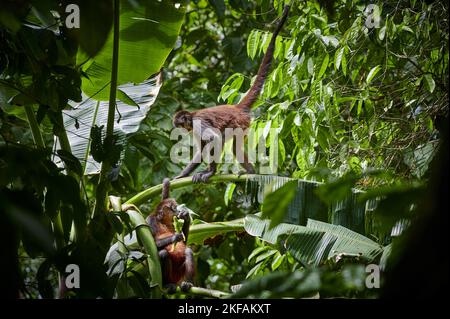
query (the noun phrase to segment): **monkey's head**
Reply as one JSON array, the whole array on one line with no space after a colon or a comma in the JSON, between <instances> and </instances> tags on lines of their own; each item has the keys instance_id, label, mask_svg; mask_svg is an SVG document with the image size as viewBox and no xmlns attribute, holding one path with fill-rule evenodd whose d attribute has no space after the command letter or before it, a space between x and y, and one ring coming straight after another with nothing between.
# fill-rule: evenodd
<instances>
[{"instance_id":1,"label":"monkey's head","mask_svg":"<svg viewBox=\"0 0 450 319\"><path fill-rule=\"evenodd\" d=\"M183 111L179 111L174 115L173 120L173 125L176 127L180 127L184 128L188 130L192 130L193 122L192 115L189 111L181 110Z\"/></svg>"},{"instance_id":2,"label":"monkey's head","mask_svg":"<svg viewBox=\"0 0 450 319\"><path fill-rule=\"evenodd\" d=\"M178 205L174 198L168 198L167 199L163 199L158 205L156 208L156 216L159 221L166 225L171 225L173 221L173 216L177 216L178 212L177 207L178 209Z\"/></svg>"}]
</instances>

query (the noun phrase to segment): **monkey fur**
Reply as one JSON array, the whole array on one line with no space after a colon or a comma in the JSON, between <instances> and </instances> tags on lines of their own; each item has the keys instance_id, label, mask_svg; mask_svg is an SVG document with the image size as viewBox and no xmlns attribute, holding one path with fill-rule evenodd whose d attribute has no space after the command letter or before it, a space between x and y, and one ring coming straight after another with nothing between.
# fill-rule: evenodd
<instances>
[{"instance_id":1,"label":"monkey fur","mask_svg":"<svg viewBox=\"0 0 450 319\"><path fill-rule=\"evenodd\" d=\"M195 272L193 252L186 244L189 233L190 219L189 212L185 209L181 209L173 198L169 198L169 194L170 180L166 177L163 182L162 200L157 206L154 212L148 216L146 220L150 227L158 249L163 274L163 285L168 288L168 292L175 292L177 284L180 284L182 291L188 291L193 285L193 281ZM172 222L174 217L184 220L183 228L181 233L177 233Z\"/></svg>"},{"instance_id":2,"label":"monkey fur","mask_svg":"<svg viewBox=\"0 0 450 319\"><path fill-rule=\"evenodd\" d=\"M176 127L182 127L189 131L193 130L193 120L201 120L201 131L205 132L209 127L221 132L222 136L222 143L225 143L224 136L225 128L240 129L244 131L249 128L251 119L249 114L252 106L258 98L263 86L265 80L270 70L277 36L285 22L289 11L289 6L285 6L282 16L275 30L259 68L256 78L252 86L244 98L236 105L221 105L190 112L183 110L176 113L173 118L173 125ZM199 166L201 162L201 151L205 145L218 137L212 134L201 137L195 137L201 146L200 151L195 154L193 159L179 175L174 178L175 179L187 176ZM207 182L210 177L215 174L216 168L216 164L214 161L209 164L207 170L194 174L192 178L194 183L201 182ZM241 164L247 173L251 174L255 173L253 166L248 160L247 156L244 151L244 160ZM233 150L236 157L236 141L234 141Z\"/></svg>"}]
</instances>

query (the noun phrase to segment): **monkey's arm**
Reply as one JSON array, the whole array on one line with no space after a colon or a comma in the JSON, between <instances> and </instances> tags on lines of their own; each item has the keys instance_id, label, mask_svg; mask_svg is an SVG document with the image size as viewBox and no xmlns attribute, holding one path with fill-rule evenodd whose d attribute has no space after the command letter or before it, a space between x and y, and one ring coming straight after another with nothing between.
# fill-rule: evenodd
<instances>
[{"instance_id":1,"label":"monkey's arm","mask_svg":"<svg viewBox=\"0 0 450 319\"><path fill-rule=\"evenodd\" d=\"M191 162L184 168L180 174L173 178L174 179L182 178L187 176L199 166L201 162L201 158L202 154L201 155L201 150L202 149L198 150Z\"/></svg>"},{"instance_id":2,"label":"monkey's arm","mask_svg":"<svg viewBox=\"0 0 450 319\"><path fill-rule=\"evenodd\" d=\"M168 245L173 244L180 241L183 241L184 235L181 233L175 233L177 234L160 239L156 239L155 242L158 249L159 251Z\"/></svg>"},{"instance_id":3,"label":"monkey's arm","mask_svg":"<svg viewBox=\"0 0 450 319\"><path fill-rule=\"evenodd\" d=\"M222 153L224 142L224 138L218 130L203 123L202 130L202 138L205 143L205 145L202 151L202 155L206 156L206 162L209 163L208 168L205 170L197 173L193 175L192 180L195 184L201 182L206 183L210 177L216 173L217 163L220 159L220 154L215 154L215 148L219 148ZM219 157L216 156L219 155Z\"/></svg>"},{"instance_id":4,"label":"monkey's arm","mask_svg":"<svg viewBox=\"0 0 450 319\"><path fill-rule=\"evenodd\" d=\"M175 233L175 234L162 238L155 239L155 242L158 250L162 249L168 245L181 241L183 241L184 237L184 234L180 233ZM154 216L150 215L151 216L148 216L146 220L151 230L153 236L156 237L156 236L159 232L159 227L160 227Z\"/></svg>"},{"instance_id":5,"label":"monkey's arm","mask_svg":"<svg viewBox=\"0 0 450 319\"><path fill-rule=\"evenodd\" d=\"M193 282L195 273L195 264L193 254L193 252L191 248L187 247L185 250L185 276L184 280L181 284L180 287L182 291L186 292L193 286Z\"/></svg>"},{"instance_id":6,"label":"monkey's arm","mask_svg":"<svg viewBox=\"0 0 450 319\"><path fill-rule=\"evenodd\" d=\"M184 241L187 242L189 233L190 225L191 219L190 221L190 216L188 211L183 209L183 210L178 213L177 218L181 219L184 221L182 229L182 232L184 236Z\"/></svg>"}]
</instances>

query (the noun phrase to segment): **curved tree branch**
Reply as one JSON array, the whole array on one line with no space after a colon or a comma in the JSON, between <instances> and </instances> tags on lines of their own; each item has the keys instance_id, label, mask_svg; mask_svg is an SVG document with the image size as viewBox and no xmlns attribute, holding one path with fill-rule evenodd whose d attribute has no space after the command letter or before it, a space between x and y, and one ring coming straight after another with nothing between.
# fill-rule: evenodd
<instances>
[{"instance_id":1,"label":"curved tree branch","mask_svg":"<svg viewBox=\"0 0 450 319\"><path fill-rule=\"evenodd\" d=\"M139 205L156 195L160 195L162 190L162 184L159 184L143 191L137 194L125 202L125 204L130 204ZM226 175L217 175L213 176L209 179L209 183L226 182L246 181L251 176L256 176L254 175L242 175L240 176L232 174ZM175 189L185 187L193 184L192 177L179 178L181 179L172 180L170 183L170 188Z\"/></svg>"},{"instance_id":2,"label":"curved tree branch","mask_svg":"<svg viewBox=\"0 0 450 319\"><path fill-rule=\"evenodd\" d=\"M158 252L156 244L149 228L146 222L142 216L142 213L137 210L129 209L125 211L129 216L131 225L135 228L137 236L142 244L144 248L147 255L147 262L149 273L151 278L152 298L160 298L160 294L162 287L162 277L161 266L159 260Z\"/></svg>"},{"instance_id":3,"label":"curved tree branch","mask_svg":"<svg viewBox=\"0 0 450 319\"><path fill-rule=\"evenodd\" d=\"M231 294L229 293L217 290L208 289L194 286L190 288L187 292L182 292L180 288L178 286L177 288L177 292L184 293L188 295L195 296L199 296L213 298L222 298L230 296Z\"/></svg>"}]
</instances>

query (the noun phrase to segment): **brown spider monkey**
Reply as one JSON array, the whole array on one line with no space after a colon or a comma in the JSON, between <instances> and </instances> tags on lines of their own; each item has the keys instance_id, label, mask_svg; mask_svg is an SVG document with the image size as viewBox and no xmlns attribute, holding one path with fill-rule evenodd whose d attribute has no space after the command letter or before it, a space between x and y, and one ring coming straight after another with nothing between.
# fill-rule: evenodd
<instances>
[{"instance_id":1,"label":"brown spider monkey","mask_svg":"<svg viewBox=\"0 0 450 319\"><path fill-rule=\"evenodd\" d=\"M193 121L197 120L201 120L201 131L203 136L194 136L200 148L194 156L192 160L175 179L187 176L199 166L201 161L203 147L212 147L212 141L219 137L215 133L208 134L209 129L214 129L221 134L222 148L225 141L225 128L240 129L244 131L249 128L250 122L250 110L252 105L257 99L262 89L265 79L269 72L273 57L275 46L276 38L287 18L289 7L285 5L282 16L273 34L267 50L261 63L255 80L251 88L241 102L236 105L221 105L190 112L183 110L176 113L173 118L173 123L175 127L183 127L189 131L193 130ZM192 180L194 183L201 182L207 182L210 177L216 173L216 164L213 160L208 166L207 170L199 172L193 175ZM248 160L247 155L243 149L243 145L240 145L243 152L243 161L240 165L250 174L255 173L254 167ZM235 138L233 141L233 153L237 157L237 143ZM206 154L211 154L212 148L206 149Z\"/></svg>"},{"instance_id":2,"label":"brown spider monkey","mask_svg":"<svg viewBox=\"0 0 450 319\"><path fill-rule=\"evenodd\" d=\"M167 288L169 293L174 293L176 289L178 283L182 291L187 292L193 285L193 281L195 272L193 252L186 244L188 238L190 223L190 219L189 212L185 209L179 207L175 199L169 197L170 180L166 177L163 181L162 199L153 213L148 216L146 220L151 229L152 234L155 239L156 245L158 249L163 275L163 285ZM173 224L174 217L185 220L184 222L181 233L177 233Z\"/></svg>"}]
</instances>

